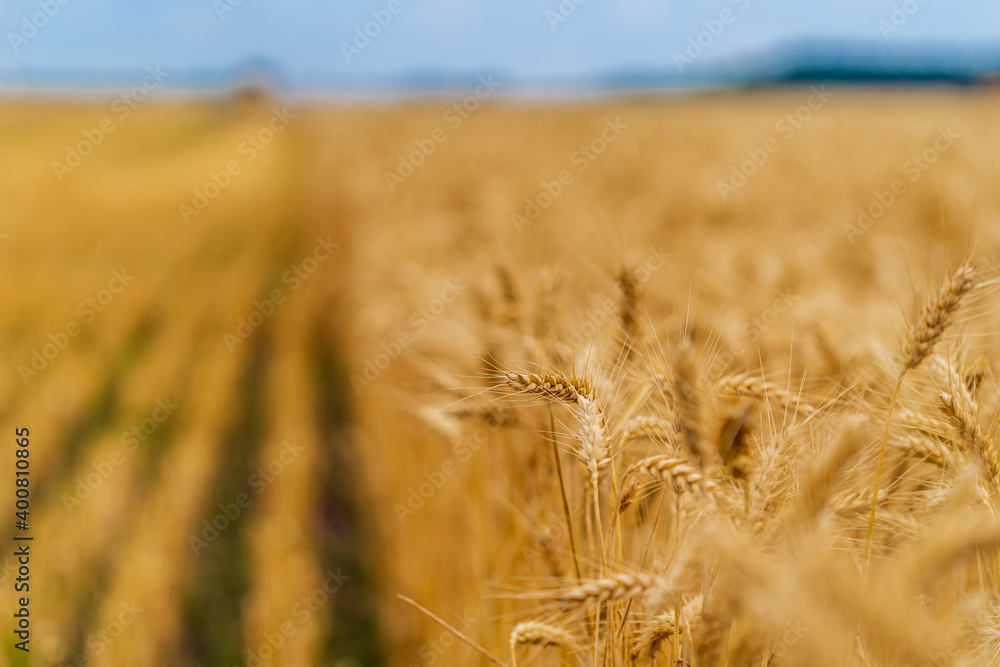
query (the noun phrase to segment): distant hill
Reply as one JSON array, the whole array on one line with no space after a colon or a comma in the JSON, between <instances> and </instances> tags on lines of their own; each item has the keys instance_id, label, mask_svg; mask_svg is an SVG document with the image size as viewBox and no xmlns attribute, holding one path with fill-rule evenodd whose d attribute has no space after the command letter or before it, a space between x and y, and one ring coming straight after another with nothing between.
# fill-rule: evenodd
<instances>
[{"instance_id":1,"label":"distant hill","mask_svg":"<svg viewBox=\"0 0 1000 667\"><path fill-rule=\"evenodd\" d=\"M713 60L710 51L680 72L667 55L662 68L636 68L595 73L591 76L572 78L549 78L529 75L513 76L498 69L490 73L503 83L502 95L525 93L535 95L620 94L634 92L681 92L685 90L830 82L840 84L873 85L975 85L1000 83L1000 44L978 44L966 45L888 41L847 41L824 39L802 39L740 56ZM474 90L481 72L454 70L413 70L380 77L320 73L291 75L270 59L252 59L225 68L172 72L162 89L197 94L229 94L250 89L294 94L391 95L455 94ZM142 78L142 72L103 72L8 69L0 71L0 91L56 90L93 92L126 88Z\"/></svg>"},{"instance_id":2,"label":"distant hill","mask_svg":"<svg viewBox=\"0 0 1000 667\"><path fill-rule=\"evenodd\" d=\"M953 44L871 42L824 40L816 39L792 42L762 53L749 54L737 60L719 64L715 73L720 77L745 82L797 83L802 82L933 84L949 83L967 85L977 82L992 73L1000 73L1000 44L957 45Z\"/></svg>"},{"instance_id":3,"label":"distant hill","mask_svg":"<svg viewBox=\"0 0 1000 667\"><path fill-rule=\"evenodd\" d=\"M965 45L920 43L898 44L893 43L826 40L816 39L791 42L769 49L720 60L697 60L680 72L672 65L660 70L633 70L614 72L599 78L598 85L607 89L638 90L701 87L775 85L788 85L825 82L841 84L874 85L959 85L996 84L1000 75L1000 44Z\"/></svg>"}]
</instances>

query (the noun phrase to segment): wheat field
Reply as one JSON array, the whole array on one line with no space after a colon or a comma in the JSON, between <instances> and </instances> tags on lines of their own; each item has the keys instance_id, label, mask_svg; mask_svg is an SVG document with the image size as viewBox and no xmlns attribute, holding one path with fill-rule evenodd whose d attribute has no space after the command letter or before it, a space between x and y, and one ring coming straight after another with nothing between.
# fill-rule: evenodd
<instances>
[{"instance_id":1,"label":"wheat field","mask_svg":"<svg viewBox=\"0 0 1000 667\"><path fill-rule=\"evenodd\" d=\"M994 184L1000 98L991 90L881 91L794 89L556 106L493 103L457 116L449 99L383 106L288 105L264 98L146 104L122 119L68 172L52 167L113 112L105 104L7 100L0 107L0 254L7 370L0 382L11 449L0 461L2 479L15 480L14 428L31 429L31 660L7 638L0 662L13 665L780 665L989 665L1000 655L1000 466L996 452L999 196ZM15 614L16 559L0 560L3 614ZM12 490L5 534L16 534Z\"/></svg>"}]
</instances>

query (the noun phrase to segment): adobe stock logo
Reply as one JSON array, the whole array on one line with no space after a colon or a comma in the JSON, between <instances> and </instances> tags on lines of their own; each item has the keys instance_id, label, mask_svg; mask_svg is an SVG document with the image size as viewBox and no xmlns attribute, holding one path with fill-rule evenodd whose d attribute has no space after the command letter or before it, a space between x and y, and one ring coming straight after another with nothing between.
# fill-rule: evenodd
<instances>
[{"instance_id":1,"label":"adobe stock logo","mask_svg":"<svg viewBox=\"0 0 1000 667\"><path fill-rule=\"evenodd\" d=\"M888 40L892 34L897 32L910 21L911 18L918 13L927 0L905 0L901 3L892 5L892 12L887 20L881 18L876 24L878 29L884 40Z\"/></svg>"},{"instance_id":2,"label":"adobe stock logo","mask_svg":"<svg viewBox=\"0 0 1000 667\"><path fill-rule=\"evenodd\" d=\"M855 223L844 223L843 228L850 243L855 243L856 237L862 235L887 213L909 190L906 182L901 178L896 178L883 189L873 191L872 198L867 205L856 209L857 216ZM910 183L916 183L942 156L950 150L961 136L949 126L939 127L932 143L921 151L912 155L899 169Z\"/></svg>"},{"instance_id":3,"label":"adobe stock logo","mask_svg":"<svg viewBox=\"0 0 1000 667\"><path fill-rule=\"evenodd\" d=\"M401 13L405 7L403 0L390 0L384 8L369 12L373 19L362 26L355 26L352 42L341 41L339 47L347 63L351 63L353 58L361 54L374 40L380 36L383 30L391 24L395 16ZM406 0L406 5L410 4L410 0Z\"/></svg>"},{"instance_id":4,"label":"adobe stock logo","mask_svg":"<svg viewBox=\"0 0 1000 667\"><path fill-rule=\"evenodd\" d=\"M737 21L739 14L731 9L723 9L716 17L702 21L703 29L688 38L683 52L676 51L671 55L678 72L683 72L686 66L692 64L706 52L725 32L728 27ZM731 0L741 12L747 10L750 6L752 0Z\"/></svg>"},{"instance_id":5,"label":"adobe stock logo","mask_svg":"<svg viewBox=\"0 0 1000 667\"><path fill-rule=\"evenodd\" d=\"M540 181L541 189L531 196L523 198L524 206L510 215L510 219L514 227L520 234L540 217L543 211L549 208L575 180L575 174L567 168L559 172L551 181ZM607 117L599 134L582 144L570 154L569 161L578 174L587 170L624 132L629 126L617 116L613 119Z\"/></svg>"},{"instance_id":6,"label":"adobe stock logo","mask_svg":"<svg viewBox=\"0 0 1000 667\"><path fill-rule=\"evenodd\" d=\"M586 2L586 0L561 0L555 11L550 9L544 13L552 32L556 32L560 24L568 21L571 16L574 15L578 7Z\"/></svg>"},{"instance_id":7,"label":"adobe stock logo","mask_svg":"<svg viewBox=\"0 0 1000 667\"><path fill-rule=\"evenodd\" d=\"M7 37L14 53L19 53L20 49L38 34L41 29L48 25L49 21L61 11L62 6L68 5L71 0L39 0L38 6L41 10L29 16L22 16L21 29L19 33L11 31L7 33Z\"/></svg>"},{"instance_id":8,"label":"adobe stock logo","mask_svg":"<svg viewBox=\"0 0 1000 667\"><path fill-rule=\"evenodd\" d=\"M326 238L316 237L316 244L311 252L298 262L292 265L282 273L281 282L289 288L276 287L262 300L254 299L253 308L247 315L238 319L236 326L232 333L228 331L223 333L223 339L229 352L233 352L237 346L241 345L287 302L289 296L300 288L304 283L317 273L322 264L330 258L335 250L340 247L340 243L332 243L329 234Z\"/></svg>"},{"instance_id":9,"label":"adobe stock logo","mask_svg":"<svg viewBox=\"0 0 1000 667\"><path fill-rule=\"evenodd\" d=\"M387 342L381 343L377 354L364 360L361 375L354 373L349 377L356 394L360 395L362 389L370 387L393 362L407 349L416 342L418 336L432 324L468 287L460 278L446 280L438 296L411 314L408 319L409 327L398 331L395 337Z\"/></svg>"},{"instance_id":10,"label":"adobe stock logo","mask_svg":"<svg viewBox=\"0 0 1000 667\"><path fill-rule=\"evenodd\" d=\"M781 138L769 137L756 147L745 150L747 158L738 163L730 165L730 175L724 180L720 179L716 183L716 187L724 203L762 169L772 156L780 151L783 145L781 140L788 141L794 137L834 95L834 92L826 89L826 84L810 87L810 93L803 103L787 113L774 124L774 128Z\"/></svg>"},{"instance_id":11,"label":"adobe stock logo","mask_svg":"<svg viewBox=\"0 0 1000 667\"><path fill-rule=\"evenodd\" d=\"M25 387L54 361L68 345L71 339L79 335L84 329L77 319L70 319L59 330L48 333L48 342L44 343L41 348L32 348L29 364L17 364L17 370ZM92 323L112 302L135 278L124 267L120 270L111 271L111 277L106 287L101 289L94 295L80 302L75 311L81 317L84 324Z\"/></svg>"},{"instance_id":12,"label":"adobe stock logo","mask_svg":"<svg viewBox=\"0 0 1000 667\"><path fill-rule=\"evenodd\" d=\"M114 132L119 127L110 115L100 120L96 125L81 131L83 139L74 144L66 144L64 162L53 161L51 165L54 173L60 183L103 143L106 136ZM158 65L145 67L146 74L141 82L115 99L110 106L110 110L120 122L126 120L135 109L155 91L169 74Z\"/></svg>"},{"instance_id":13,"label":"adobe stock logo","mask_svg":"<svg viewBox=\"0 0 1000 667\"><path fill-rule=\"evenodd\" d=\"M234 178L242 174L244 166L251 164L290 124L297 114L289 112L286 104L280 110L273 106L272 114L267 123L252 134L247 135L245 140L238 145L236 150L240 159L230 159L217 170L209 170L207 179L200 186L192 188L193 196L189 203L179 203L178 210L185 224L190 224L193 218L197 217L233 183Z\"/></svg>"},{"instance_id":14,"label":"adobe stock logo","mask_svg":"<svg viewBox=\"0 0 1000 667\"><path fill-rule=\"evenodd\" d=\"M306 446L297 444L297 438L290 441L285 440L279 453L267 463L248 476L247 481L248 491L241 491L227 502L218 503L218 512L210 519L203 519L200 533L189 535L189 545L196 558L203 551L207 549L252 506L257 496L263 494L306 450Z\"/></svg>"},{"instance_id":15,"label":"adobe stock logo","mask_svg":"<svg viewBox=\"0 0 1000 667\"><path fill-rule=\"evenodd\" d=\"M415 173L436 151L438 146L445 143L449 137L449 133L441 126L435 128L424 137L413 141L415 148L408 153L399 155L396 171L384 171L384 177L390 192L395 192L397 186ZM458 130L473 113L501 87L502 83L494 79L492 75L478 77L480 85L470 94L447 108L442 115L442 119L452 131Z\"/></svg>"},{"instance_id":16,"label":"adobe stock logo","mask_svg":"<svg viewBox=\"0 0 1000 667\"><path fill-rule=\"evenodd\" d=\"M91 462L90 469L75 478L76 486L73 493L63 493L61 499L67 512L71 515L103 485L126 460L126 454L137 450L141 442L145 443L158 429L181 406L171 401L169 396L165 399L157 399L150 415L121 435L120 441L125 448L116 448L101 460Z\"/></svg>"}]
</instances>

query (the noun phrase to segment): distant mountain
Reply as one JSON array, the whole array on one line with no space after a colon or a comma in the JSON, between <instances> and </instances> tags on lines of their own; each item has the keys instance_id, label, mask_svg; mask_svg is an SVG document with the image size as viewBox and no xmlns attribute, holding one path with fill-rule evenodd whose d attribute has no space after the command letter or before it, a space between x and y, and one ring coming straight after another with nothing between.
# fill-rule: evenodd
<instances>
[{"instance_id":1,"label":"distant mountain","mask_svg":"<svg viewBox=\"0 0 1000 667\"><path fill-rule=\"evenodd\" d=\"M718 74L746 82L797 82L918 83L947 83L968 84L973 83L992 73L1000 72L1000 44L948 44L842 41L816 39L795 41L762 53L752 54L718 66Z\"/></svg>"},{"instance_id":2,"label":"distant mountain","mask_svg":"<svg viewBox=\"0 0 1000 667\"><path fill-rule=\"evenodd\" d=\"M996 83L1000 74L1000 44L961 45L947 44L905 44L814 39L791 42L769 49L720 60L696 60L681 72L671 64L662 70L636 69L607 73L593 82L597 87L610 90L654 91L658 90L814 83L873 85L969 85Z\"/></svg>"},{"instance_id":3,"label":"distant mountain","mask_svg":"<svg viewBox=\"0 0 1000 667\"><path fill-rule=\"evenodd\" d=\"M480 76L491 74L502 83L500 95L521 94L552 97L597 94L651 93L765 85L787 85L823 82L864 85L973 85L1000 82L1000 44L959 44L803 39L731 58L712 60L708 52L680 72L669 59L661 68L632 68L573 78L522 75L516 77L498 69L492 72L413 70L380 77L324 73L290 75L273 61L255 58L227 68L171 72L162 89L197 94L229 94L255 90L281 93L377 96L465 94L475 90ZM0 90L113 91L137 84L144 72L81 72L19 69L0 71Z\"/></svg>"}]
</instances>

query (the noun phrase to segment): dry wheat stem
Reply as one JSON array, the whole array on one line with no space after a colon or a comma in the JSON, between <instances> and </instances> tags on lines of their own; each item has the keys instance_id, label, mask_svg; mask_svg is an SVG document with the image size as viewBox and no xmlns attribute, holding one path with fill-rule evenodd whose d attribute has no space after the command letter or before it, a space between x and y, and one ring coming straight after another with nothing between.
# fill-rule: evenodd
<instances>
[{"instance_id":1,"label":"dry wheat stem","mask_svg":"<svg viewBox=\"0 0 1000 667\"><path fill-rule=\"evenodd\" d=\"M599 472L609 463L610 445L608 439L604 411L597 399L595 390L587 380L580 378L560 375L507 372L504 376L508 387L518 392L534 394L578 406L578 411L580 449L578 455L588 471L592 487L596 490Z\"/></svg>"},{"instance_id":2,"label":"dry wheat stem","mask_svg":"<svg viewBox=\"0 0 1000 667\"><path fill-rule=\"evenodd\" d=\"M560 492L564 514L574 567L578 581L582 579L579 565L578 555L576 548L570 509L566 491L564 477L559 454L558 442L555 430L554 417L551 405L549 407L549 415L550 431L552 435L553 454L558 477Z\"/></svg>"},{"instance_id":3,"label":"dry wheat stem","mask_svg":"<svg viewBox=\"0 0 1000 667\"><path fill-rule=\"evenodd\" d=\"M447 629L464 642L495 664L501 667L507 667L506 664L499 660L488 651L473 640L415 601L408 597L398 594L398 598L414 607L443 627Z\"/></svg>"},{"instance_id":4,"label":"dry wheat stem","mask_svg":"<svg viewBox=\"0 0 1000 667\"><path fill-rule=\"evenodd\" d=\"M610 447L603 408L597 400L595 391L586 379L559 375L506 372L504 376L508 387L519 392L533 394L576 405L578 409L577 415L580 429L578 436L580 446L577 455L587 469L589 489L592 496L594 529L597 535L602 535L600 511L599 472L610 463ZM605 559L602 539L602 568Z\"/></svg>"},{"instance_id":5,"label":"dry wheat stem","mask_svg":"<svg viewBox=\"0 0 1000 667\"><path fill-rule=\"evenodd\" d=\"M624 431L626 424L632 419L634 414L644 405L650 396L657 387L659 381L655 377L651 377L644 380L632 396L621 412L616 423L615 431Z\"/></svg>"},{"instance_id":6,"label":"dry wheat stem","mask_svg":"<svg viewBox=\"0 0 1000 667\"><path fill-rule=\"evenodd\" d=\"M580 447L578 456L588 470L590 492L592 496L594 527L594 533L600 540L602 575L606 566L606 555L605 542L601 537L603 533L600 511L600 496L599 473L610 461L610 445L607 438L604 413L597 402L581 395L577 397L577 402L580 407L580 431L579 435Z\"/></svg>"},{"instance_id":7,"label":"dry wheat stem","mask_svg":"<svg viewBox=\"0 0 1000 667\"><path fill-rule=\"evenodd\" d=\"M813 467L801 482L799 495L792 516L794 524L799 528L803 528L813 523L820 512L830 499L833 490L843 470L862 445L862 431L859 424L853 424L841 437L839 441L822 461Z\"/></svg>"},{"instance_id":8,"label":"dry wheat stem","mask_svg":"<svg viewBox=\"0 0 1000 667\"><path fill-rule=\"evenodd\" d=\"M897 378L891 396L885 420L885 425L880 447L872 493L872 500L865 545L863 575L866 584L867 578L879 496L881 488L881 480L890 427L892 420L892 415L905 373L905 369Z\"/></svg>"},{"instance_id":9,"label":"dry wheat stem","mask_svg":"<svg viewBox=\"0 0 1000 667\"><path fill-rule=\"evenodd\" d=\"M974 288L975 268L964 262L949 277L925 307L923 317L910 328L909 335L903 349L904 365L896 379L888 407L873 487L873 497L866 539L864 558L864 579L867 584L867 579L878 500L885 455L893 413L906 372L917 367L932 351L934 346L943 334L952 317L961 304L963 297Z\"/></svg>"}]
</instances>

